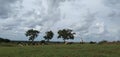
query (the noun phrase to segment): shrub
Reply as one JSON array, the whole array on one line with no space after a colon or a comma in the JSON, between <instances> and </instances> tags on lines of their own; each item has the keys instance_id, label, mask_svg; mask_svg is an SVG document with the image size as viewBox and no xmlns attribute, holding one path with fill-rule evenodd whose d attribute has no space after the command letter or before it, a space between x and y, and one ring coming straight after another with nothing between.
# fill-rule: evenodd
<instances>
[{"instance_id":1,"label":"shrub","mask_svg":"<svg viewBox=\"0 0 120 57\"><path fill-rule=\"evenodd\" d=\"M4 42L10 42L10 40L8 39L4 39Z\"/></svg>"},{"instance_id":2,"label":"shrub","mask_svg":"<svg viewBox=\"0 0 120 57\"><path fill-rule=\"evenodd\" d=\"M91 41L88 43L92 44L96 44L96 42Z\"/></svg>"},{"instance_id":3,"label":"shrub","mask_svg":"<svg viewBox=\"0 0 120 57\"><path fill-rule=\"evenodd\" d=\"M101 41L97 44L104 44L109 42L105 40L104 40L102 41Z\"/></svg>"},{"instance_id":4,"label":"shrub","mask_svg":"<svg viewBox=\"0 0 120 57\"><path fill-rule=\"evenodd\" d=\"M41 40L40 42L42 45L47 43L46 42L45 40Z\"/></svg>"}]
</instances>

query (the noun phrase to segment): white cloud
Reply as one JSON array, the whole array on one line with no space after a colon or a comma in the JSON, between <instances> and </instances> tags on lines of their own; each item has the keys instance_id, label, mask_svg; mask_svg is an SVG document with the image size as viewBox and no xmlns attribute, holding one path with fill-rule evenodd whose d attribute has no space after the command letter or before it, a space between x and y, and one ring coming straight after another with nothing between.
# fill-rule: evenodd
<instances>
[{"instance_id":1,"label":"white cloud","mask_svg":"<svg viewBox=\"0 0 120 57\"><path fill-rule=\"evenodd\" d=\"M14 35L12 38L12 34L17 35L19 40L20 38L25 39L22 37L25 37L24 34L25 31L32 28L43 31L41 36L43 35L45 31L52 30L55 32L57 32L58 29L69 28L73 29L76 33L77 31L78 35L80 35L87 41L91 41L95 39L95 41L104 40L102 39L111 40L109 41L116 39L116 40L120 40L119 32L120 30L119 24L120 20L119 17L120 19L120 4L119 0L82 0L38 0L24 0L15 2L15 0L10 1L6 0L1 0L0 3L4 3L2 7L1 5L0 8L2 8L0 11L0 32L4 32L0 34L2 35L0 36L9 35L8 38L13 39L18 39L14 37ZM8 7L7 6L7 5L12 5ZM77 41L76 38L75 41ZM8 33L9 32L11 33ZM91 39L88 39L89 38Z\"/></svg>"}]
</instances>

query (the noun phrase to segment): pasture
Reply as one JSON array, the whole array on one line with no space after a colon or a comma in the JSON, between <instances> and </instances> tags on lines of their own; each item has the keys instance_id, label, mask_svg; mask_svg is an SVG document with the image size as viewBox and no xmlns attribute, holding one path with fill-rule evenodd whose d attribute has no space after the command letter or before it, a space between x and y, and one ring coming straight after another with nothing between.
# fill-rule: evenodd
<instances>
[{"instance_id":1,"label":"pasture","mask_svg":"<svg viewBox=\"0 0 120 57\"><path fill-rule=\"evenodd\" d=\"M69 45L59 44L53 44L49 45L45 45L31 46L22 46L24 47L18 46L0 46L0 57L120 57L120 45L116 44L73 44Z\"/></svg>"}]
</instances>

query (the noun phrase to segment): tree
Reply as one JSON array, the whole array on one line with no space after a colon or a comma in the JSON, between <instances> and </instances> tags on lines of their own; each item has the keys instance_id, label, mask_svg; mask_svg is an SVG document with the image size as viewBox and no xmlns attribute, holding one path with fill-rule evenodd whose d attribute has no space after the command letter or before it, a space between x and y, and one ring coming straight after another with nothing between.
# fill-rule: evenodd
<instances>
[{"instance_id":1,"label":"tree","mask_svg":"<svg viewBox=\"0 0 120 57\"><path fill-rule=\"evenodd\" d=\"M29 42L30 40L33 44L34 39L37 37L40 32L36 30L31 29L27 31L26 32L25 34L28 38L29 36Z\"/></svg>"},{"instance_id":2,"label":"tree","mask_svg":"<svg viewBox=\"0 0 120 57\"><path fill-rule=\"evenodd\" d=\"M58 33L58 38L63 38L64 42L66 41L64 40L73 39L74 39L74 34L76 33L73 33L71 29L62 29L64 30L59 30Z\"/></svg>"},{"instance_id":3,"label":"tree","mask_svg":"<svg viewBox=\"0 0 120 57\"><path fill-rule=\"evenodd\" d=\"M47 31L45 36L44 37L45 41L46 39L48 43L49 41L49 40L53 38L54 34L52 31Z\"/></svg>"}]
</instances>

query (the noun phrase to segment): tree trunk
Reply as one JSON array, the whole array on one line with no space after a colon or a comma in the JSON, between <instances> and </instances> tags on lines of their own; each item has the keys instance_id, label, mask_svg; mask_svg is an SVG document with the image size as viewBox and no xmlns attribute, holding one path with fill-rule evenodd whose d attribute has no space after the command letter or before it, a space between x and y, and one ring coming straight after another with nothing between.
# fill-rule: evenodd
<instances>
[{"instance_id":1,"label":"tree trunk","mask_svg":"<svg viewBox=\"0 0 120 57\"><path fill-rule=\"evenodd\" d=\"M33 41L32 39L31 44L34 45L34 40Z\"/></svg>"}]
</instances>

